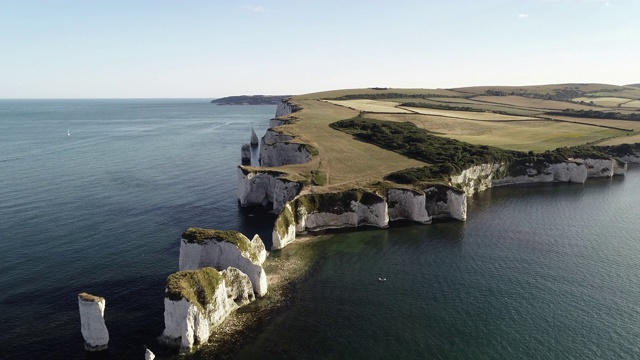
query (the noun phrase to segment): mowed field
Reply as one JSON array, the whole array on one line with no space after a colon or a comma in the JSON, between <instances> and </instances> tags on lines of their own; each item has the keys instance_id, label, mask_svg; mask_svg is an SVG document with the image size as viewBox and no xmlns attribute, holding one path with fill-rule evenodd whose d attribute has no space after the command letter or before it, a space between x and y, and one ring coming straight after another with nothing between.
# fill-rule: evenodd
<instances>
[{"instance_id":1,"label":"mowed field","mask_svg":"<svg viewBox=\"0 0 640 360\"><path fill-rule=\"evenodd\" d=\"M326 102L336 105L344 106L355 110L369 112L375 112L406 113L410 113L411 111L397 107L398 103L397 102L385 101L372 100L364 99L358 99L356 100L344 100L342 101L326 100Z\"/></svg>"},{"instance_id":2,"label":"mowed field","mask_svg":"<svg viewBox=\"0 0 640 360\"><path fill-rule=\"evenodd\" d=\"M408 107L402 107L412 112L427 115L433 115L445 117L450 117L454 118L475 120L494 121L509 121L530 120L535 119L531 117L526 117L509 115L499 114L488 112L463 111L449 110L443 110L426 108Z\"/></svg>"},{"instance_id":3,"label":"mowed field","mask_svg":"<svg viewBox=\"0 0 640 360\"><path fill-rule=\"evenodd\" d=\"M301 112L296 113L302 120L294 124L283 127L286 131L317 148L320 153L311 163L299 165L292 165L281 167L289 171L303 174L316 170L322 170L327 176L329 186L333 188L353 184L363 185L382 178L388 173L407 168L427 165L425 163L415 160L364 142L354 140L352 136L329 127L330 123L340 120L352 118L358 115L358 111L316 100L294 99L304 108Z\"/></svg>"},{"instance_id":4,"label":"mowed field","mask_svg":"<svg viewBox=\"0 0 640 360\"><path fill-rule=\"evenodd\" d=\"M562 110L566 109L583 110L591 110L595 109L586 105L575 104L568 102L530 98L519 96L478 96L473 98L474 100L499 104L505 104L519 107L552 110Z\"/></svg>"},{"instance_id":5,"label":"mowed field","mask_svg":"<svg viewBox=\"0 0 640 360\"><path fill-rule=\"evenodd\" d=\"M574 146L612 137L627 135L624 131L566 122L544 120L501 122L494 122L424 115L407 115L371 114L367 117L381 120L407 122L411 122L422 128L435 132L439 135L479 145L490 145L513 150L542 152L564 146Z\"/></svg>"}]
</instances>

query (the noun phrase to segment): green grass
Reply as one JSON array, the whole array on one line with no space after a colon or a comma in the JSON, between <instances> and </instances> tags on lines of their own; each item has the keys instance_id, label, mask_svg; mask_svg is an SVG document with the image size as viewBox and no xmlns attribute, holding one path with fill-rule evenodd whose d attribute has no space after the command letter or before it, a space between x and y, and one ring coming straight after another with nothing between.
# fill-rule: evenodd
<instances>
[{"instance_id":1,"label":"green grass","mask_svg":"<svg viewBox=\"0 0 640 360\"><path fill-rule=\"evenodd\" d=\"M221 230L197 228L191 227L186 230L181 237L191 243L203 244L205 241L210 240L225 241L236 245L243 255L247 257L254 263L258 263L258 256L252 249L250 240L240 232L231 230Z\"/></svg>"},{"instance_id":2,"label":"green grass","mask_svg":"<svg viewBox=\"0 0 640 360\"><path fill-rule=\"evenodd\" d=\"M176 272L168 276L165 297L177 302L183 298L198 307L204 313L209 304L210 300L214 298L215 292L222 280L222 275L216 269L209 267L199 269Z\"/></svg>"}]
</instances>

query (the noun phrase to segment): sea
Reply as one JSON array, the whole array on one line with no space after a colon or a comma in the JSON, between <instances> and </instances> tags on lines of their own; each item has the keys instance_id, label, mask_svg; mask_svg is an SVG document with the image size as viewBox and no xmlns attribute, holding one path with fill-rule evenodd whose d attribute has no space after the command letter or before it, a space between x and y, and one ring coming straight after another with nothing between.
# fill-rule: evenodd
<instances>
[{"instance_id":1,"label":"sea","mask_svg":"<svg viewBox=\"0 0 640 360\"><path fill-rule=\"evenodd\" d=\"M589 180L584 184L552 184L493 188L469 198L468 221L427 224L395 223L388 229L363 229L324 234L273 253L267 261L286 261L301 252L310 264L279 307L242 335L242 342L218 352L202 351L192 356L178 357L164 351L156 340L163 330L163 300L166 277L178 268L180 233L192 226L241 231L249 237L259 234L270 248L274 216L259 208L241 208L237 201L237 173L241 145L249 142L252 128L261 136L275 113L275 106L217 106L204 99L87 99L81 100L0 100L0 359L143 359L145 346L157 353L158 358L243 359L638 359L640 354L640 168L631 165L626 176ZM77 301L80 291L106 297L105 320L110 333L109 351L95 356L84 352Z\"/></svg>"}]
</instances>

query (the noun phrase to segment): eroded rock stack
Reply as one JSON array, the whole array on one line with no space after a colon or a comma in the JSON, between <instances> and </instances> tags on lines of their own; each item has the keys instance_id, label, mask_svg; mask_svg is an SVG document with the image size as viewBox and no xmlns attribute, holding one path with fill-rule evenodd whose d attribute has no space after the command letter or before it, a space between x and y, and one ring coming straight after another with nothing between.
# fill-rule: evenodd
<instances>
[{"instance_id":1,"label":"eroded rock stack","mask_svg":"<svg viewBox=\"0 0 640 360\"><path fill-rule=\"evenodd\" d=\"M104 312L106 304L105 298L82 292L78 296L78 300L81 323L81 331L85 342L84 346L87 351L100 351L108 349L109 335L104 319Z\"/></svg>"},{"instance_id":2,"label":"eroded rock stack","mask_svg":"<svg viewBox=\"0 0 640 360\"><path fill-rule=\"evenodd\" d=\"M202 269L182 271L172 274L168 277L164 303L165 307L164 317L165 329L161 337L162 342L170 346L180 347L181 353L190 352L196 346L207 342L214 328L225 320L228 315L237 308L254 300L253 286L248 276L235 268L229 268L221 272L211 267L200 268Z\"/></svg>"}]
</instances>

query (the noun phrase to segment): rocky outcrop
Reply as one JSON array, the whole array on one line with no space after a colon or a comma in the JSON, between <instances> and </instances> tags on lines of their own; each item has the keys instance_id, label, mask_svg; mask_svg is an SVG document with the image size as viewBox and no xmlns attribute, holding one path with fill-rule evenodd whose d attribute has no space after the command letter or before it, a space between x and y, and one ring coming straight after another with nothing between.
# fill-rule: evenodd
<instances>
[{"instance_id":1,"label":"rocky outcrop","mask_svg":"<svg viewBox=\"0 0 640 360\"><path fill-rule=\"evenodd\" d=\"M242 164L250 164L251 162L251 148L250 144L243 144L241 148L241 160Z\"/></svg>"},{"instance_id":2,"label":"rocky outcrop","mask_svg":"<svg viewBox=\"0 0 640 360\"><path fill-rule=\"evenodd\" d=\"M265 207L272 207L272 211L278 215L283 209L286 203L294 198L301 190L302 184L297 182L288 180L285 173L267 170L250 170L244 167L240 166L237 171L238 185L238 199L242 207L261 205Z\"/></svg>"},{"instance_id":3,"label":"rocky outcrop","mask_svg":"<svg viewBox=\"0 0 640 360\"><path fill-rule=\"evenodd\" d=\"M303 164L309 162L316 151L310 145L294 142L294 136L287 135L273 129L268 129L262 139L262 144L260 148L260 165L266 167L275 167L293 164Z\"/></svg>"},{"instance_id":4,"label":"rocky outcrop","mask_svg":"<svg viewBox=\"0 0 640 360\"><path fill-rule=\"evenodd\" d=\"M252 127L251 131L251 135L250 144L252 146L257 146L259 142L257 135Z\"/></svg>"},{"instance_id":5,"label":"rocky outcrop","mask_svg":"<svg viewBox=\"0 0 640 360\"><path fill-rule=\"evenodd\" d=\"M147 349L145 351L145 360L153 360L155 359L155 355L154 354L151 350Z\"/></svg>"},{"instance_id":6,"label":"rocky outcrop","mask_svg":"<svg viewBox=\"0 0 640 360\"><path fill-rule=\"evenodd\" d=\"M431 217L427 211L426 206L426 196L424 192L408 189L391 189L387 192L388 214L390 221L401 220L408 220L424 224L431 223Z\"/></svg>"},{"instance_id":7,"label":"rocky outcrop","mask_svg":"<svg viewBox=\"0 0 640 360\"><path fill-rule=\"evenodd\" d=\"M99 351L108 349L109 335L104 319L104 313L106 302L104 298L86 293L79 293L78 300L81 324L81 332L83 336L85 349L89 351Z\"/></svg>"},{"instance_id":8,"label":"rocky outcrop","mask_svg":"<svg viewBox=\"0 0 640 360\"><path fill-rule=\"evenodd\" d=\"M580 164L584 164L587 170L587 177L611 177L614 175L623 175L626 171L626 164L623 165L622 163L616 160L612 159L595 159L587 158L585 159L569 159L576 162Z\"/></svg>"},{"instance_id":9,"label":"rocky outcrop","mask_svg":"<svg viewBox=\"0 0 640 360\"><path fill-rule=\"evenodd\" d=\"M388 227L389 218L386 200L377 194L360 190L348 190L342 192L302 195L287 204L285 208L276 221L273 233L273 244L272 249L281 249L295 239L296 233L338 228L363 226Z\"/></svg>"},{"instance_id":10,"label":"rocky outcrop","mask_svg":"<svg viewBox=\"0 0 640 360\"><path fill-rule=\"evenodd\" d=\"M582 164L571 162L561 162L563 163L545 164L541 167L537 167L530 165L524 169L520 169L517 174L508 175L498 179L493 179L492 184L494 186L515 184L530 183L557 182L583 183L587 178L587 168Z\"/></svg>"},{"instance_id":11,"label":"rocky outcrop","mask_svg":"<svg viewBox=\"0 0 640 360\"><path fill-rule=\"evenodd\" d=\"M276 111L276 115L274 116L279 117L289 115L298 111L302 109L299 105L295 104L291 98L286 98L281 101L277 106Z\"/></svg>"},{"instance_id":12,"label":"rocky outcrop","mask_svg":"<svg viewBox=\"0 0 640 360\"><path fill-rule=\"evenodd\" d=\"M486 164L483 164L472 166L464 170L459 174L450 177L450 184L459 186L467 195L471 195L477 191L482 191L492 186L492 182L495 178L499 178L504 176L506 170L504 164L494 163L490 163Z\"/></svg>"},{"instance_id":13,"label":"rocky outcrop","mask_svg":"<svg viewBox=\"0 0 640 360\"><path fill-rule=\"evenodd\" d=\"M327 229L372 226L381 228L388 227L389 221L404 219L414 221L425 224L430 223L432 218L451 218L463 221L466 220L467 202L464 192L445 186L432 186L423 192L415 190L403 189L391 189L387 191L386 198L372 192L360 190L350 190L332 193L312 194L301 195L292 201L288 202L276 221L272 235L273 243L273 250L280 249L295 240L297 234L309 231L315 231Z\"/></svg>"},{"instance_id":14,"label":"rocky outcrop","mask_svg":"<svg viewBox=\"0 0 640 360\"><path fill-rule=\"evenodd\" d=\"M169 346L180 347L181 352L190 352L195 346L206 343L215 327L224 321L227 316L237 308L254 300L253 286L248 276L239 270L231 267L221 272L211 267L207 267L196 270L179 271L168 276L164 302L165 308L164 314L165 328L160 339Z\"/></svg>"},{"instance_id":15,"label":"rocky outcrop","mask_svg":"<svg viewBox=\"0 0 640 360\"><path fill-rule=\"evenodd\" d=\"M426 205L427 211L433 218L442 219L453 219L462 221L466 221L467 217L467 196L463 191L444 186L433 186L425 189L426 197Z\"/></svg>"},{"instance_id":16,"label":"rocky outcrop","mask_svg":"<svg viewBox=\"0 0 640 360\"><path fill-rule=\"evenodd\" d=\"M628 163L635 164L640 163L640 155L630 154L625 154L627 155L622 155L617 157L617 159L623 162Z\"/></svg>"},{"instance_id":17,"label":"rocky outcrop","mask_svg":"<svg viewBox=\"0 0 640 360\"><path fill-rule=\"evenodd\" d=\"M211 267L221 270L231 267L236 268L249 276L256 296L261 297L267 293L267 276L262 266L267 256L264 244L257 234L251 241L244 235L236 231L226 231L196 228L190 228L182 234L179 262L179 271L198 269L204 267Z\"/></svg>"}]
</instances>

